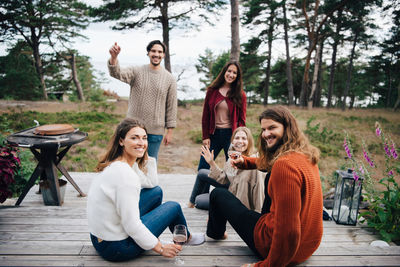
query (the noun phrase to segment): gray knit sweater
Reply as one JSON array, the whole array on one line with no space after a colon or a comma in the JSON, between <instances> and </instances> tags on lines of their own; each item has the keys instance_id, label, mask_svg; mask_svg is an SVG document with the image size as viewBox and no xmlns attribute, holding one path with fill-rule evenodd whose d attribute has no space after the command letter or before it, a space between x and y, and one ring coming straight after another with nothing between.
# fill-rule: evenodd
<instances>
[{"instance_id":1,"label":"gray knit sweater","mask_svg":"<svg viewBox=\"0 0 400 267\"><path fill-rule=\"evenodd\" d=\"M154 70L148 65L139 66L124 68L120 68L119 63L111 66L108 60L108 68L111 76L124 82L131 86L128 106L127 117L140 119L144 122L149 134L163 135L166 128L176 128L177 104L177 99L176 82L171 73L167 71L162 67L158 70Z\"/></svg>"}]
</instances>

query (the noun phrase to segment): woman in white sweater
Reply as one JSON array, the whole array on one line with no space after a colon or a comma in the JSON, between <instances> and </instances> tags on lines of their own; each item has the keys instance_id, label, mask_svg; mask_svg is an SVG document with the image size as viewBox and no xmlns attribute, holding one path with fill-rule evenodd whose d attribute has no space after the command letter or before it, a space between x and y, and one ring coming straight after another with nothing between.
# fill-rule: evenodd
<instances>
[{"instance_id":1,"label":"woman in white sweater","mask_svg":"<svg viewBox=\"0 0 400 267\"><path fill-rule=\"evenodd\" d=\"M111 261L123 261L132 259L140 255L143 251L151 249L165 257L171 258L176 256L182 248L180 245L170 244L162 244L157 237L168 227L172 232L175 225L180 224L187 225L180 205L175 202L162 203L162 191L158 184L156 159L147 156L147 133L145 128L138 120L127 118L119 124L110 142L106 153L100 161L97 167L98 174L92 182L88 195L87 210L88 223L93 245L99 254L105 259ZM188 245L198 245L204 242L204 234L192 234L188 232Z\"/></svg>"}]
</instances>

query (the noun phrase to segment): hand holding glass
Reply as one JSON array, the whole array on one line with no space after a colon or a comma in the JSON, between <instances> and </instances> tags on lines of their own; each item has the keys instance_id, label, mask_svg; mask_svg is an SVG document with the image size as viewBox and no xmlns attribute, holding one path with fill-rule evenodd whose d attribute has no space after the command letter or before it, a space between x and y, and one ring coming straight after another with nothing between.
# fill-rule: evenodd
<instances>
[{"instance_id":1,"label":"hand holding glass","mask_svg":"<svg viewBox=\"0 0 400 267\"><path fill-rule=\"evenodd\" d=\"M187 239L187 230L185 225L175 225L173 233L173 241L174 243L179 245L183 245L186 243ZM183 265L184 264L184 260L182 258L176 257L175 260L175 264L179 265Z\"/></svg>"}]
</instances>

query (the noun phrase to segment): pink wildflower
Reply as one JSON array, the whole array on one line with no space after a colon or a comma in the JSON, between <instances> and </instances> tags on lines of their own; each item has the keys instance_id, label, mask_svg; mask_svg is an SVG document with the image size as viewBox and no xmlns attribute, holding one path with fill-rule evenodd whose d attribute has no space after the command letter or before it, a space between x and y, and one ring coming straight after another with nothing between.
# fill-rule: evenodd
<instances>
[{"instance_id":1,"label":"pink wildflower","mask_svg":"<svg viewBox=\"0 0 400 267\"><path fill-rule=\"evenodd\" d=\"M391 150L390 149L391 154L395 160L396 159L398 158L398 155L396 151L394 143L392 143Z\"/></svg>"},{"instance_id":2,"label":"pink wildflower","mask_svg":"<svg viewBox=\"0 0 400 267\"><path fill-rule=\"evenodd\" d=\"M373 167L375 166L373 161L370 159L368 154L364 148L363 150L363 154L365 159L369 164L372 168Z\"/></svg>"},{"instance_id":3,"label":"pink wildflower","mask_svg":"<svg viewBox=\"0 0 400 267\"><path fill-rule=\"evenodd\" d=\"M380 130L379 125L376 129L376 134L379 138L381 135L381 128Z\"/></svg>"},{"instance_id":4,"label":"pink wildflower","mask_svg":"<svg viewBox=\"0 0 400 267\"><path fill-rule=\"evenodd\" d=\"M393 170L390 170L388 173L389 176L393 176L394 174Z\"/></svg>"},{"instance_id":5,"label":"pink wildflower","mask_svg":"<svg viewBox=\"0 0 400 267\"><path fill-rule=\"evenodd\" d=\"M353 177L355 181L358 181L359 177L357 173L358 172L353 171Z\"/></svg>"},{"instance_id":6,"label":"pink wildflower","mask_svg":"<svg viewBox=\"0 0 400 267\"><path fill-rule=\"evenodd\" d=\"M344 143L343 145L345 149L347 155L350 160L352 157L350 150L348 146L346 138L344 139Z\"/></svg>"},{"instance_id":7,"label":"pink wildflower","mask_svg":"<svg viewBox=\"0 0 400 267\"><path fill-rule=\"evenodd\" d=\"M365 173L363 167L361 165L359 169L362 175L363 174Z\"/></svg>"},{"instance_id":8,"label":"pink wildflower","mask_svg":"<svg viewBox=\"0 0 400 267\"><path fill-rule=\"evenodd\" d=\"M385 142L384 148L386 153L389 158L391 157L391 153L389 149L389 147L386 141Z\"/></svg>"}]
</instances>

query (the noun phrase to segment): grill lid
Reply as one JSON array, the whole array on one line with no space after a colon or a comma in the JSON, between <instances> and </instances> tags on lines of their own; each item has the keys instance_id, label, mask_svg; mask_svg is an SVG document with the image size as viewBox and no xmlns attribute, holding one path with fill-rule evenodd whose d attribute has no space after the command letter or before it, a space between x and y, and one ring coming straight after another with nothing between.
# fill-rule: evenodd
<instances>
[{"instance_id":1,"label":"grill lid","mask_svg":"<svg viewBox=\"0 0 400 267\"><path fill-rule=\"evenodd\" d=\"M65 134L69 133L74 132L75 129L69 124L47 124L49 125L45 125L37 127L33 132L34 134L39 135L56 135Z\"/></svg>"}]
</instances>

